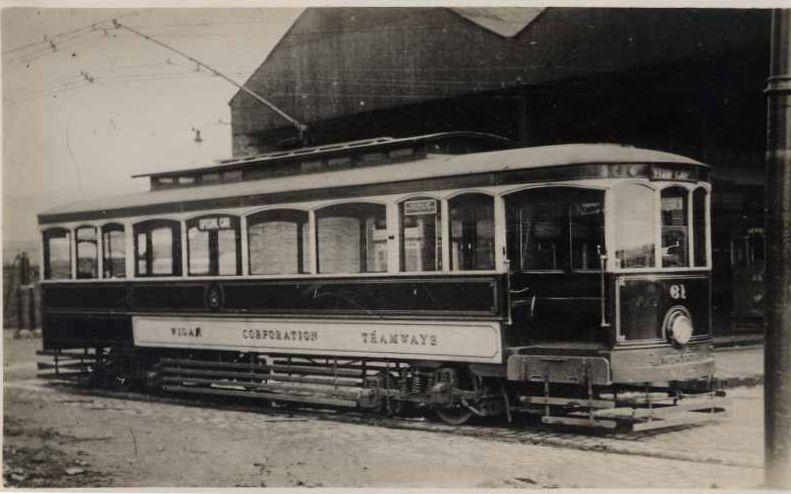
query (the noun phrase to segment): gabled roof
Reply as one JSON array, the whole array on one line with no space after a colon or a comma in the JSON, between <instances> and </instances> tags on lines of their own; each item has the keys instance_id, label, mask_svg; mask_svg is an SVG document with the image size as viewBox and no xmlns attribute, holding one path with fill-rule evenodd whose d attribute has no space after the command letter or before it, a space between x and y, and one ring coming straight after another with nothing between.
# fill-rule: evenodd
<instances>
[{"instance_id":1,"label":"gabled roof","mask_svg":"<svg viewBox=\"0 0 791 494\"><path fill-rule=\"evenodd\" d=\"M503 37L510 38L516 36L536 19L542 13L547 9L543 8L503 7L481 8L477 7L467 7L463 8L450 8L451 11L476 24Z\"/></svg>"}]
</instances>

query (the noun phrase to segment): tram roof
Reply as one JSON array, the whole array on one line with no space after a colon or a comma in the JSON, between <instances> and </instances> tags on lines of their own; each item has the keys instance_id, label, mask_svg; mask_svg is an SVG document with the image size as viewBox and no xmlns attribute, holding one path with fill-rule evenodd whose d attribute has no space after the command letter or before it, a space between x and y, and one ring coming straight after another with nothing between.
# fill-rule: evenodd
<instances>
[{"instance_id":1,"label":"tram roof","mask_svg":"<svg viewBox=\"0 0 791 494\"><path fill-rule=\"evenodd\" d=\"M608 163L616 164L639 163L708 166L693 159L676 154L613 144L565 144L512 149L459 155L430 155L424 159L408 162L292 176L243 181L214 185L156 190L86 200L67 204L39 213L39 222L80 221L79 215L105 218L135 216L130 210L177 204L239 198L303 191L309 192L321 189L333 189L467 175L542 168L553 168L574 165Z\"/></svg>"}]
</instances>

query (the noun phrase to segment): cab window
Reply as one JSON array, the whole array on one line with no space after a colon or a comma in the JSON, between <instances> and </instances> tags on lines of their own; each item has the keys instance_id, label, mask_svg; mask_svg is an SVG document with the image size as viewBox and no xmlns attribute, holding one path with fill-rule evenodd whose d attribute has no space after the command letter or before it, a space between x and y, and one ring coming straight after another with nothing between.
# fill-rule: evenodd
<instances>
[{"instance_id":1,"label":"cab window","mask_svg":"<svg viewBox=\"0 0 791 494\"><path fill-rule=\"evenodd\" d=\"M521 266L523 271L558 270L596 270L601 268L599 256L604 244L603 192L599 191L568 188L564 187L525 191L509 197L508 201L510 213L509 230L517 229L519 239Z\"/></svg>"},{"instance_id":2,"label":"cab window","mask_svg":"<svg viewBox=\"0 0 791 494\"><path fill-rule=\"evenodd\" d=\"M689 250L688 241L688 193L686 189L679 187L672 187L662 190L661 199L662 243L662 267L684 267L689 265L688 254Z\"/></svg>"},{"instance_id":3,"label":"cab window","mask_svg":"<svg viewBox=\"0 0 791 494\"><path fill-rule=\"evenodd\" d=\"M653 189L639 184L628 184L617 188L614 192L613 206L614 210L615 257L619 268L646 268L655 266L656 225L655 216L655 193Z\"/></svg>"}]
</instances>

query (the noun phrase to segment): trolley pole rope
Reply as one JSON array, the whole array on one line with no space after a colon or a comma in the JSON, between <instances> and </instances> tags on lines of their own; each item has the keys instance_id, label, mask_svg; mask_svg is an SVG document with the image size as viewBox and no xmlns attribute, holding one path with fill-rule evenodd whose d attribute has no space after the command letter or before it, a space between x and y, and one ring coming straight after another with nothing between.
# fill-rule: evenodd
<instances>
[{"instance_id":1,"label":"trolley pole rope","mask_svg":"<svg viewBox=\"0 0 791 494\"><path fill-rule=\"evenodd\" d=\"M777 489L791 489L791 9L777 9L772 12L770 77L766 91L768 111L767 126L766 213L766 287L765 390L765 487Z\"/></svg>"},{"instance_id":2,"label":"trolley pole rope","mask_svg":"<svg viewBox=\"0 0 791 494\"><path fill-rule=\"evenodd\" d=\"M115 28L126 30L149 41L176 53L185 58L204 68L227 81L239 89L265 105L296 127L301 141L308 126L292 117L265 98L243 85L210 66L179 50L167 44L127 26L120 23L114 18L112 21Z\"/></svg>"}]
</instances>

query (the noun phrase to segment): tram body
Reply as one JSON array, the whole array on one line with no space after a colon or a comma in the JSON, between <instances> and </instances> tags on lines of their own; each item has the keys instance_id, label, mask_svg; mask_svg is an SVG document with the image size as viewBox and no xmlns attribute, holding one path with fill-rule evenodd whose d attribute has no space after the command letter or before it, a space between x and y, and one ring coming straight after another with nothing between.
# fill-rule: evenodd
<instances>
[{"instance_id":1,"label":"tram body","mask_svg":"<svg viewBox=\"0 0 791 494\"><path fill-rule=\"evenodd\" d=\"M548 423L648 429L716 416L710 306L710 187L708 166L678 155L615 145L581 144L518 148L495 136L456 132L402 139L380 139L256 156L196 169L152 174L149 192L64 206L38 215L43 243L43 354L54 357L58 375L68 369L163 390L370 408L396 413L407 406L432 408L449 423L462 423L471 416L533 412Z\"/></svg>"}]
</instances>

